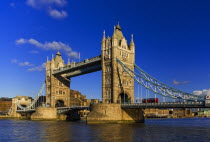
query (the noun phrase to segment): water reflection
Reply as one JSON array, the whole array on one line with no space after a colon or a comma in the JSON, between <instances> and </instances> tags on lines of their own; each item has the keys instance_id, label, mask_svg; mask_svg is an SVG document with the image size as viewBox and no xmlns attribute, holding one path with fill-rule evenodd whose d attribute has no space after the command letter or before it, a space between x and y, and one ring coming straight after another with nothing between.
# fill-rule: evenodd
<instances>
[{"instance_id":1,"label":"water reflection","mask_svg":"<svg viewBox=\"0 0 210 142\"><path fill-rule=\"evenodd\" d=\"M36 142L61 142L65 141L69 142L73 141L78 142L88 142L108 142L112 141L119 142L130 142L134 141L151 142L184 141L196 142L202 141L204 142L210 140L210 119L201 119L196 118L192 119L168 119L150 120L146 120L145 124L87 124L84 122L49 121L37 121L15 120L0 120L0 142L20 142L27 141Z\"/></svg>"}]
</instances>

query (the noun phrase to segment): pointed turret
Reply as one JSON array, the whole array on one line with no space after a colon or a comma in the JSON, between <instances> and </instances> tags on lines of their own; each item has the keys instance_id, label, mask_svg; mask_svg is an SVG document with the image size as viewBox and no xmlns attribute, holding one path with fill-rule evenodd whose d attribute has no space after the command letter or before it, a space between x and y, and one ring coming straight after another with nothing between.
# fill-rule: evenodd
<instances>
[{"instance_id":1,"label":"pointed turret","mask_svg":"<svg viewBox=\"0 0 210 142\"><path fill-rule=\"evenodd\" d=\"M131 36L130 47L133 46L135 46L133 38L133 33Z\"/></svg>"},{"instance_id":2,"label":"pointed turret","mask_svg":"<svg viewBox=\"0 0 210 142\"><path fill-rule=\"evenodd\" d=\"M63 60L59 51L56 53L55 61L56 63L63 62Z\"/></svg>"},{"instance_id":3,"label":"pointed turret","mask_svg":"<svg viewBox=\"0 0 210 142\"><path fill-rule=\"evenodd\" d=\"M103 37L102 41L105 41L106 38L105 33L105 29L103 32Z\"/></svg>"},{"instance_id":4,"label":"pointed turret","mask_svg":"<svg viewBox=\"0 0 210 142\"><path fill-rule=\"evenodd\" d=\"M122 40L124 37L122 33L121 27L120 26L118 22L118 25L114 27L114 32L112 38L114 39L115 38L119 40Z\"/></svg>"},{"instance_id":5,"label":"pointed turret","mask_svg":"<svg viewBox=\"0 0 210 142\"><path fill-rule=\"evenodd\" d=\"M70 65L70 58L68 58L68 62L67 65Z\"/></svg>"},{"instance_id":6,"label":"pointed turret","mask_svg":"<svg viewBox=\"0 0 210 142\"><path fill-rule=\"evenodd\" d=\"M104 46L105 48L106 42L105 31L105 29L103 33L102 44L102 49L100 50L103 50Z\"/></svg>"},{"instance_id":7,"label":"pointed turret","mask_svg":"<svg viewBox=\"0 0 210 142\"><path fill-rule=\"evenodd\" d=\"M54 55L52 53L52 62L54 62Z\"/></svg>"},{"instance_id":8,"label":"pointed turret","mask_svg":"<svg viewBox=\"0 0 210 142\"><path fill-rule=\"evenodd\" d=\"M59 51L56 53L56 57L54 59L56 69L57 67L61 67L64 66L64 61L61 56L60 52Z\"/></svg>"}]
</instances>

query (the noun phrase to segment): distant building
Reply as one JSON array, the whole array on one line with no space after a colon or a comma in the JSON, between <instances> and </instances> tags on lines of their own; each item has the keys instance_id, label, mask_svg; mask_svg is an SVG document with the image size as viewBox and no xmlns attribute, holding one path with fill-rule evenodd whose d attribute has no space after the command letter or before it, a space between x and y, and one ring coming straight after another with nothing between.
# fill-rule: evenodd
<instances>
[{"instance_id":1,"label":"distant building","mask_svg":"<svg viewBox=\"0 0 210 142\"><path fill-rule=\"evenodd\" d=\"M191 109L182 108L170 109L156 109L152 108L150 109L145 109L144 114L145 112L145 117L148 118L172 118L187 117L192 117L194 116L194 112L193 114Z\"/></svg>"},{"instance_id":2,"label":"distant building","mask_svg":"<svg viewBox=\"0 0 210 142\"><path fill-rule=\"evenodd\" d=\"M12 105L12 98L0 98L0 112L7 111Z\"/></svg>"},{"instance_id":3,"label":"distant building","mask_svg":"<svg viewBox=\"0 0 210 142\"><path fill-rule=\"evenodd\" d=\"M96 103L100 103L100 100L98 99L86 99L86 96L81 94L81 92L74 90L70 90L70 106L89 106L91 104Z\"/></svg>"},{"instance_id":4,"label":"distant building","mask_svg":"<svg viewBox=\"0 0 210 142\"><path fill-rule=\"evenodd\" d=\"M86 101L86 96L81 94L79 91L74 90L70 90L70 106L84 106L84 105Z\"/></svg>"},{"instance_id":5,"label":"distant building","mask_svg":"<svg viewBox=\"0 0 210 142\"><path fill-rule=\"evenodd\" d=\"M100 103L100 100L98 99L86 99L86 96L81 94L82 93L76 90L70 90L70 106L90 106L91 104ZM91 111L89 110L81 110L80 112L79 110L79 115L83 117L83 116L87 116L87 114Z\"/></svg>"}]
</instances>

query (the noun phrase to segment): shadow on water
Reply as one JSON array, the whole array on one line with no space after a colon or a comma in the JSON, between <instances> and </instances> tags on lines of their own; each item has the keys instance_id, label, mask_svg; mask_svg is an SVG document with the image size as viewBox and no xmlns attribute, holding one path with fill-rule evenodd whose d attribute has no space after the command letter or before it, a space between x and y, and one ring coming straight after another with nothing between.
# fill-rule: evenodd
<instances>
[{"instance_id":1,"label":"shadow on water","mask_svg":"<svg viewBox=\"0 0 210 142\"><path fill-rule=\"evenodd\" d=\"M203 119L195 118L193 119L154 119L146 120L144 124L140 123L138 124L87 124L81 121L77 122L57 121L38 121L16 120L0 120L0 141L3 142L21 142L25 141L38 142L61 142L65 141L86 142L107 142L111 141L118 142L134 142L138 141L143 142L160 142L175 141L204 142L210 140L210 119Z\"/></svg>"}]
</instances>

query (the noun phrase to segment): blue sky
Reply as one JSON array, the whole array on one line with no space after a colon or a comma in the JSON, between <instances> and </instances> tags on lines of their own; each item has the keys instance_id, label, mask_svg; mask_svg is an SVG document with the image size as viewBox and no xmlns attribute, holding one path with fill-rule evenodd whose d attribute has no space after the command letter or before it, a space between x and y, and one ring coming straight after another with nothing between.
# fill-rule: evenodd
<instances>
[{"instance_id":1,"label":"blue sky","mask_svg":"<svg viewBox=\"0 0 210 142\"><path fill-rule=\"evenodd\" d=\"M78 54L81 53L81 60L99 55L100 53L103 30L106 30L106 35L112 36L113 28L119 21L126 39L130 42L130 35L134 33L134 39L136 47L136 63L145 71L159 80L171 86L184 91L189 92L197 91L198 94L210 90L210 63L209 59L210 55L210 1L206 0L177 0L175 1L163 0L93 0L89 1L85 0L2 0L0 3L0 47L1 51L0 62L1 69L0 71L1 77L0 81L1 89L0 97L12 97L19 95L34 96L38 91L45 79L45 71L43 65L46 61L47 55L51 59L52 54L55 54L59 49L63 58L67 62L68 58L78 62ZM78 90L89 98L101 98L101 72L97 72L73 78L72 77L71 89Z\"/></svg>"}]
</instances>

